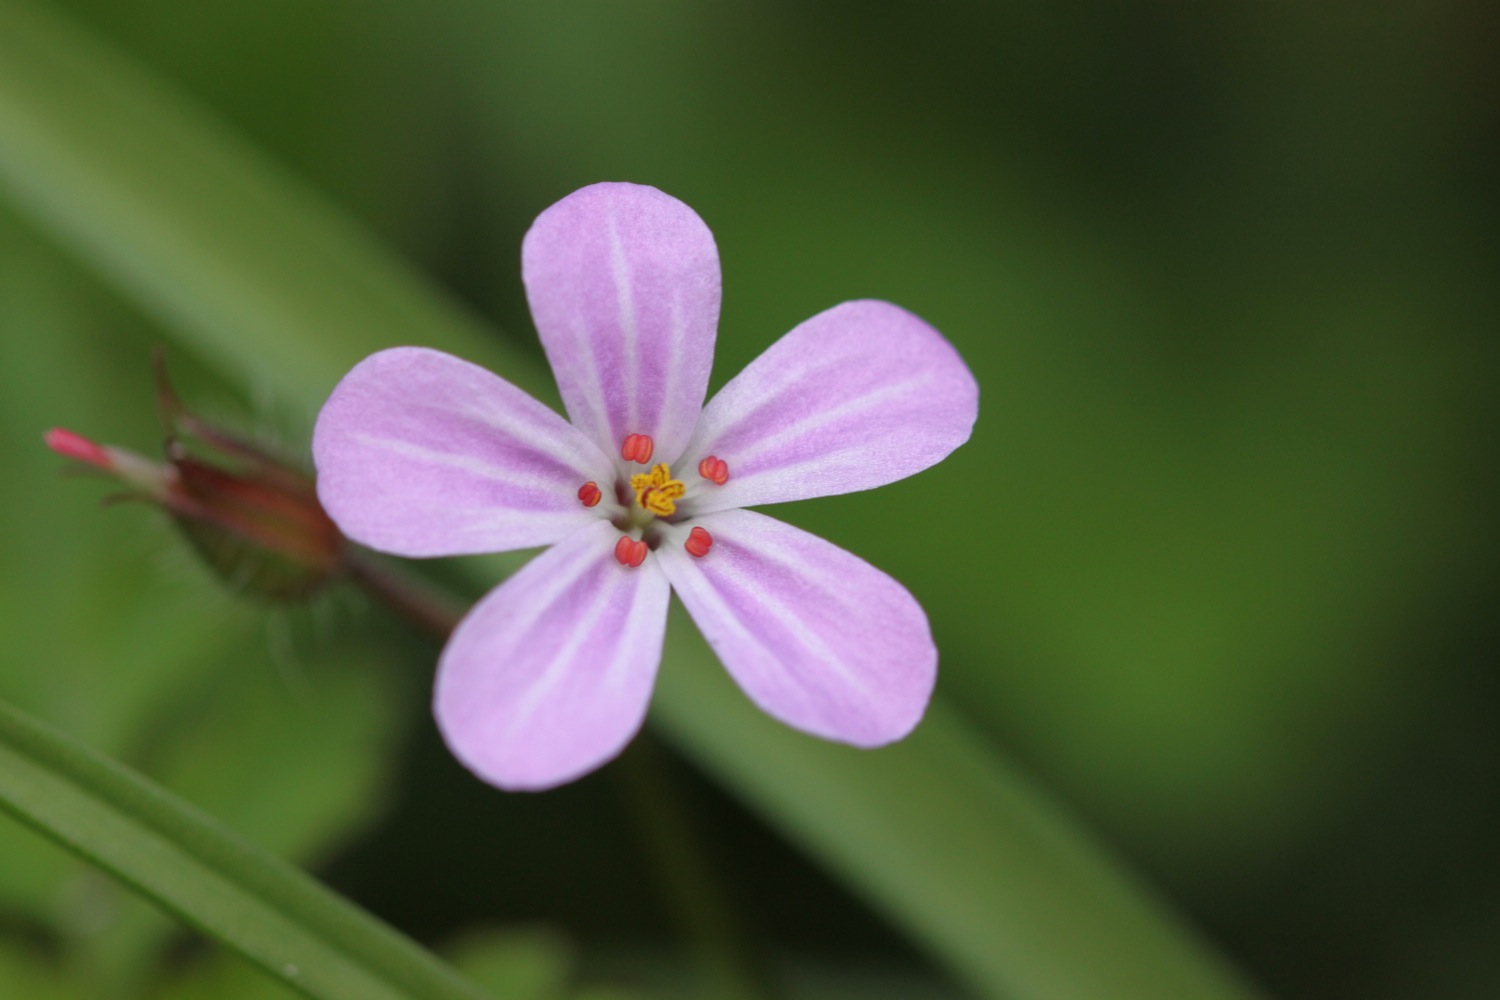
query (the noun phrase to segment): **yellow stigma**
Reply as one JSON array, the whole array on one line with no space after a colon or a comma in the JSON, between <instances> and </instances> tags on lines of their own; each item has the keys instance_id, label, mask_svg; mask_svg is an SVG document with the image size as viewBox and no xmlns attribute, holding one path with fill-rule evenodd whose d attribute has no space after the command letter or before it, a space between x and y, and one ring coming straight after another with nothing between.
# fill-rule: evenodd
<instances>
[{"instance_id":1,"label":"yellow stigma","mask_svg":"<svg viewBox=\"0 0 1500 1000\"><path fill-rule=\"evenodd\" d=\"M635 492L637 504L643 509L657 516L666 516L675 513L675 501L683 496L685 489L684 483L672 479L669 467L663 462L653 467L649 474L638 474L631 477L631 486Z\"/></svg>"}]
</instances>

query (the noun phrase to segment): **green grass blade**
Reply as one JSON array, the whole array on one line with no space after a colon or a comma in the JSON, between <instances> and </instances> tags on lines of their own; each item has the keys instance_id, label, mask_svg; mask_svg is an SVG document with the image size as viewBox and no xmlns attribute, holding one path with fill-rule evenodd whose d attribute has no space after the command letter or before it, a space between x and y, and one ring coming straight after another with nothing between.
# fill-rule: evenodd
<instances>
[{"instance_id":1,"label":"green grass blade","mask_svg":"<svg viewBox=\"0 0 1500 1000\"><path fill-rule=\"evenodd\" d=\"M982 995L1047 1000L1074 998L1181 1000L1254 996L1208 947L1066 819L948 706L937 700L911 738L873 753L819 741L767 721L731 682L684 616L677 616L667 643L674 656L665 668L652 718L665 735L754 804L786 833L917 938Z\"/></svg>"},{"instance_id":2,"label":"green grass blade","mask_svg":"<svg viewBox=\"0 0 1500 1000\"><path fill-rule=\"evenodd\" d=\"M21 0L0 0L0 181L17 204L170 326L199 332L198 347L231 370L305 399L321 396L343 371L343 359L380 347L440 341L529 370L501 339L482 329L465 311L431 289L390 254L355 231L339 215L190 100L171 92L128 60L73 28L59 16ZM546 398L552 383L543 376L523 386Z\"/></svg>"},{"instance_id":3,"label":"green grass blade","mask_svg":"<svg viewBox=\"0 0 1500 1000\"><path fill-rule=\"evenodd\" d=\"M186 102L62 23L11 0L0 3L0 187L44 227L201 351L280 388L309 409L319 404L338 376L369 352L394 343L415 342L451 351L492 367L546 399L553 395L546 371L482 332L307 193ZM867 754L827 745L779 728L750 709L695 639L673 635L653 717L676 743L754 808L857 888L982 994L1027 1000L1229 998L1254 995L1209 950L1108 860L939 702L916 736L897 748Z\"/></svg>"},{"instance_id":4,"label":"green grass blade","mask_svg":"<svg viewBox=\"0 0 1500 1000\"><path fill-rule=\"evenodd\" d=\"M297 869L239 839L212 820L148 780L0 702L0 807L69 849L104 868L194 926L222 941L294 988L319 1000L481 1000L486 995L416 944L334 894Z\"/></svg>"}]
</instances>

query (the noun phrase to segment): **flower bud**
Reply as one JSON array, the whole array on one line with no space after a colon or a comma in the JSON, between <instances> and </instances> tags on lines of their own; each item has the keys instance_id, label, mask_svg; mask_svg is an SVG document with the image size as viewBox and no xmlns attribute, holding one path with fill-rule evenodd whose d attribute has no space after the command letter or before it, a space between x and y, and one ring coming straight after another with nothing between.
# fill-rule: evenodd
<instances>
[{"instance_id":1,"label":"flower bud","mask_svg":"<svg viewBox=\"0 0 1500 1000\"><path fill-rule=\"evenodd\" d=\"M159 352L156 359L158 401L166 433L165 461L159 462L120 448L101 445L68 430L56 428L44 435L47 446L57 453L110 476L127 487L117 498L146 500L163 508L214 572L241 592L267 600L289 602L306 598L343 568L344 538L320 506L311 478L250 442L205 421L185 409L170 388Z\"/></svg>"}]
</instances>

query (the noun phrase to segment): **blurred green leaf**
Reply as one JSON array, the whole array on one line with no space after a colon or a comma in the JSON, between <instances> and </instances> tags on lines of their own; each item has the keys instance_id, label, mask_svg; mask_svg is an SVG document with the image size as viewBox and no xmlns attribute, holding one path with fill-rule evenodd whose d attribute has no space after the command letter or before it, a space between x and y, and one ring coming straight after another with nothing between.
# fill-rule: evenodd
<instances>
[{"instance_id":1,"label":"blurred green leaf","mask_svg":"<svg viewBox=\"0 0 1500 1000\"><path fill-rule=\"evenodd\" d=\"M218 938L278 978L319 1000L395 1000L409 998L481 1000L484 994L418 946L275 857L253 847L149 781L8 706L0 705L0 807L77 853L102 866L193 925Z\"/></svg>"},{"instance_id":2,"label":"blurred green leaf","mask_svg":"<svg viewBox=\"0 0 1500 1000\"><path fill-rule=\"evenodd\" d=\"M558 936L538 929L499 929L472 936L445 950L445 955L461 972L495 996L515 1000L573 1000L577 995L566 988L574 972L575 955ZM153 1000L285 1000L297 994L232 955L220 954L195 964L155 995Z\"/></svg>"},{"instance_id":3,"label":"blurred green leaf","mask_svg":"<svg viewBox=\"0 0 1500 1000\"><path fill-rule=\"evenodd\" d=\"M535 391L549 382L539 367L487 337L310 197L191 107L61 23L13 1L0 8L0 178L36 219L142 304L218 360L285 389L310 410L359 357L391 343L418 342L466 356ZM1246 996L1246 990L1174 920L1113 867L941 704L906 745L872 755L824 744L782 729L749 708L702 647L678 633L670 643L655 718L693 756L901 923L964 979L985 993L1030 998L1200 998Z\"/></svg>"},{"instance_id":4,"label":"blurred green leaf","mask_svg":"<svg viewBox=\"0 0 1500 1000\"><path fill-rule=\"evenodd\" d=\"M242 643L212 659L198 685L174 703L158 706L151 719L157 730L144 747L134 747L125 759L142 764L165 787L259 847L281 857L306 862L321 859L371 819L382 804L396 734L398 676L378 650L314 650L277 670L264 643ZM70 893L68 915L77 926L68 944L89 951L88 961L101 968L96 976L125 995L125 983L146 981L160 972L161 958L177 927L154 910L124 899L103 907L120 889L112 884L92 886L89 894Z\"/></svg>"},{"instance_id":5,"label":"blurred green leaf","mask_svg":"<svg viewBox=\"0 0 1500 1000\"><path fill-rule=\"evenodd\" d=\"M0 174L16 202L137 300L175 326L216 331L214 339L198 343L219 363L255 381L287 391L297 400L321 398L344 369L341 358L366 354L372 347L425 342L435 335L470 352L514 360L509 349L421 281L190 101L170 92L117 54L68 29L58 16L28 2L0 3ZM519 378L528 390L545 397L551 390L545 379ZM164 215L157 208L169 202L178 210ZM225 184L236 196L222 197Z\"/></svg>"},{"instance_id":6,"label":"blurred green leaf","mask_svg":"<svg viewBox=\"0 0 1500 1000\"><path fill-rule=\"evenodd\" d=\"M669 634L670 650L652 718L680 745L745 795L801 845L820 858L986 995L1057 998L1098 997L1184 998L1246 995L1200 943L1153 899L1149 890L1130 879L947 706L936 701L912 737L874 753L823 742L771 723L742 696L683 614L675 614Z\"/></svg>"},{"instance_id":7,"label":"blurred green leaf","mask_svg":"<svg viewBox=\"0 0 1500 1000\"><path fill-rule=\"evenodd\" d=\"M368 649L351 656L302 631L298 614L253 611L237 603L198 566L157 511L132 505L99 510L107 485L58 472L64 463L39 445L40 430L56 422L148 451L158 438L149 362L152 335L133 311L7 213L0 210L0 327L23 335L0 337L0 369L7 381L0 411L0 461L30 487L0 494L0 629L8 638L0 654L0 697L63 727L88 744L145 771L272 853L300 861L317 860L367 822L382 804L404 684L385 656ZM124 997L158 971L164 948L179 931L176 922L24 827L0 816L0 908L45 935L91 998Z\"/></svg>"},{"instance_id":8,"label":"blurred green leaf","mask_svg":"<svg viewBox=\"0 0 1500 1000\"><path fill-rule=\"evenodd\" d=\"M40 433L55 422L86 430L107 426L131 441L153 442L159 435L149 401L149 370L145 339L130 343L143 326L113 298L83 284L83 275L6 212L0 212L0 330L0 370L5 376L5 391L0 393L0 458L11 481L28 487L0 491L0 630L7 638L0 650L0 695L114 755L126 753L161 728L156 713L212 667L225 644L241 643L248 617L228 600L192 584L194 571L186 560L163 560L170 534L153 510L128 504L101 514L99 484L60 475L62 462L40 445ZM0 904L38 916L57 915L63 876L77 865L8 823L1 824ZM137 393L115 375L133 359L140 365ZM51 670L36 669L43 660L56 663Z\"/></svg>"},{"instance_id":9,"label":"blurred green leaf","mask_svg":"<svg viewBox=\"0 0 1500 1000\"><path fill-rule=\"evenodd\" d=\"M277 855L298 858L319 858L370 814L386 786L396 721L396 693L404 688L380 652L368 647L306 653L277 671L264 651L246 663L234 657L199 696L177 707L181 719L152 767L162 784L255 843Z\"/></svg>"},{"instance_id":10,"label":"blurred green leaf","mask_svg":"<svg viewBox=\"0 0 1500 1000\"><path fill-rule=\"evenodd\" d=\"M498 929L468 937L443 951L454 965L477 983L499 995L525 1000L559 1000L572 994L567 990L575 972L576 956L567 943L557 935L542 929Z\"/></svg>"},{"instance_id":11,"label":"blurred green leaf","mask_svg":"<svg viewBox=\"0 0 1500 1000\"><path fill-rule=\"evenodd\" d=\"M20 998L27 1000L83 1000L65 985L57 970L17 944L0 940L0 996Z\"/></svg>"},{"instance_id":12,"label":"blurred green leaf","mask_svg":"<svg viewBox=\"0 0 1500 1000\"><path fill-rule=\"evenodd\" d=\"M216 955L194 963L184 972L176 976L152 996L152 1000L292 1000L300 994L285 985L266 976L253 966L228 955Z\"/></svg>"}]
</instances>

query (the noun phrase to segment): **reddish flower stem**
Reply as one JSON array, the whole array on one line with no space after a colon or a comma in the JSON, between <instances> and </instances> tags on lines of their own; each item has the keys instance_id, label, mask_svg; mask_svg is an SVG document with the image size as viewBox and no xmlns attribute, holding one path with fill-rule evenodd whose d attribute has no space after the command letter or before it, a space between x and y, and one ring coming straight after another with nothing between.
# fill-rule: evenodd
<instances>
[{"instance_id":1,"label":"reddish flower stem","mask_svg":"<svg viewBox=\"0 0 1500 1000\"><path fill-rule=\"evenodd\" d=\"M465 613L464 606L436 587L410 574L405 573L356 549L346 548L340 562L349 579L370 595L440 641L446 641Z\"/></svg>"}]
</instances>

